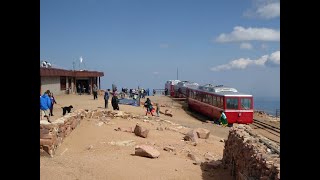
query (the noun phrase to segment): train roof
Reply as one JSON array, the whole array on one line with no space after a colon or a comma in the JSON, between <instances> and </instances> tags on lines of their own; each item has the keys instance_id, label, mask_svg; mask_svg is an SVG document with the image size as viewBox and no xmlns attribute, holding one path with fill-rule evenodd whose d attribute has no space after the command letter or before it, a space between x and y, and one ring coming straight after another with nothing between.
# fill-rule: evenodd
<instances>
[{"instance_id":1,"label":"train roof","mask_svg":"<svg viewBox=\"0 0 320 180\"><path fill-rule=\"evenodd\" d=\"M176 84L182 81L178 80L167 80L166 84L167 83L171 83Z\"/></svg>"},{"instance_id":2,"label":"train roof","mask_svg":"<svg viewBox=\"0 0 320 180\"><path fill-rule=\"evenodd\" d=\"M231 87L223 86L219 85L221 86L209 87L206 91L206 89L195 88L189 87L189 89L191 89L204 92L215 94L223 96L237 96L252 97L252 95L239 92L238 91L237 89Z\"/></svg>"}]
</instances>

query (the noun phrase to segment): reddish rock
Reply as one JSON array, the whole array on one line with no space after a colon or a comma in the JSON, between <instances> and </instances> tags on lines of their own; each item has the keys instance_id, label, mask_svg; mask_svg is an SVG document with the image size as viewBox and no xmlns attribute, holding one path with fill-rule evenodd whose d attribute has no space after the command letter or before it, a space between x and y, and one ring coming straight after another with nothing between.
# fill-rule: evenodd
<instances>
[{"instance_id":1,"label":"reddish rock","mask_svg":"<svg viewBox=\"0 0 320 180\"><path fill-rule=\"evenodd\" d=\"M206 168L211 169L216 169L220 167L221 167L222 162L220 161L213 161L211 162L205 163Z\"/></svg>"},{"instance_id":2,"label":"reddish rock","mask_svg":"<svg viewBox=\"0 0 320 180\"><path fill-rule=\"evenodd\" d=\"M175 152L175 148L171 146L167 146L163 148L165 149L163 150L171 152Z\"/></svg>"},{"instance_id":3,"label":"reddish rock","mask_svg":"<svg viewBox=\"0 0 320 180\"><path fill-rule=\"evenodd\" d=\"M52 139L40 139L40 146L43 145L53 145L55 141L54 141L53 137Z\"/></svg>"},{"instance_id":4,"label":"reddish rock","mask_svg":"<svg viewBox=\"0 0 320 180\"><path fill-rule=\"evenodd\" d=\"M52 139L56 137L56 135L51 133L47 133L49 134L40 134L40 139Z\"/></svg>"},{"instance_id":5,"label":"reddish rock","mask_svg":"<svg viewBox=\"0 0 320 180\"><path fill-rule=\"evenodd\" d=\"M146 138L149 132L149 130L145 128L140 126L137 124L135 127L134 131L135 135L145 138Z\"/></svg>"},{"instance_id":6,"label":"reddish rock","mask_svg":"<svg viewBox=\"0 0 320 180\"><path fill-rule=\"evenodd\" d=\"M196 128L195 130L199 138L204 139L208 139L210 134L210 130L209 130L202 128Z\"/></svg>"},{"instance_id":7,"label":"reddish rock","mask_svg":"<svg viewBox=\"0 0 320 180\"><path fill-rule=\"evenodd\" d=\"M192 141L193 142L198 143L198 136L195 130L192 130L190 131L185 135L184 140L188 141Z\"/></svg>"},{"instance_id":8,"label":"reddish rock","mask_svg":"<svg viewBox=\"0 0 320 180\"><path fill-rule=\"evenodd\" d=\"M196 161L197 162L201 162L200 158L192 153L190 151L190 154L189 152L187 156L192 160Z\"/></svg>"},{"instance_id":9,"label":"reddish rock","mask_svg":"<svg viewBox=\"0 0 320 180\"><path fill-rule=\"evenodd\" d=\"M48 134L49 132L49 130L47 129L40 129L40 137L42 133L43 134Z\"/></svg>"},{"instance_id":10,"label":"reddish rock","mask_svg":"<svg viewBox=\"0 0 320 180\"><path fill-rule=\"evenodd\" d=\"M151 146L147 145L139 145L135 146L135 155L144 157L157 158L159 157L160 153L158 150Z\"/></svg>"},{"instance_id":11,"label":"reddish rock","mask_svg":"<svg viewBox=\"0 0 320 180\"><path fill-rule=\"evenodd\" d=\"M167 116L173 117L172 111L167 109L166 109L164 114Z\"/></svg>"}]
</instances>

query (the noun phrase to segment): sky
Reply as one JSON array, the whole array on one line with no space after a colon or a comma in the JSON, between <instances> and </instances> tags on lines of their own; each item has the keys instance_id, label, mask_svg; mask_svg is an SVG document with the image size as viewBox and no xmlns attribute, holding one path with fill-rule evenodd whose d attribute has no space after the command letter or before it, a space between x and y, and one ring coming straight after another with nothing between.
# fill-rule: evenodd
<instances>
[{"instance_id":1,"label":"sky","mask_svg":"<svg viewBox=\"0 0 320 180\"><path fill-rule=\"evenodd\" d=\"M241 92L259 97L280 97L280 0L274 0L121 0L40 0L40 61L49 61L55 68L98 71L104 72L101 82L101 89L111 88L113 82L119 88L123 87L134 88L140 87L154 89L163 89L166 81L174 79L193 81L203 85L208 83L233 87Z\"/></svg>"}]
</instances>

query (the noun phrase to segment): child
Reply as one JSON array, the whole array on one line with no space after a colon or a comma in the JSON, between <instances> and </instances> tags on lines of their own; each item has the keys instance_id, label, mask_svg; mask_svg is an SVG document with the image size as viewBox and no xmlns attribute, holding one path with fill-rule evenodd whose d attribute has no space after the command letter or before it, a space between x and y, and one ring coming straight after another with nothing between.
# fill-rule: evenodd
<instances>
[{"instance_id":1,"label":"child","mask_svg":"<svg viewBox=\"0 0 320 180\"><path fill-rule=\"evenodd\" d=\"M228 125L228 121L226 116L223 110L220 111L221 115L219 120L222 126L226 127Z\"/></svg>"},{"instance_id":2,"label":"child","mask_svg":"<svg viewBox=\"0 0 320 180\"><path fill-rule=\"evenodd\" d=\"M54 116L53 113L53 108L54 104L58 104L57 103L53 95L53 93L50 93L49 98L50 96L51 103L50 112L50 116Z\"/></svg>"},{"instance_id":3,"label":"child","mask_svg":"<svg viewBox=\"0 0 320 180\"><path fill-rule=\"evenodd\" d=\"M159 103L156 103L156 109L157 117L159 117L160 107Z\"/></svg>"}]
</instances>

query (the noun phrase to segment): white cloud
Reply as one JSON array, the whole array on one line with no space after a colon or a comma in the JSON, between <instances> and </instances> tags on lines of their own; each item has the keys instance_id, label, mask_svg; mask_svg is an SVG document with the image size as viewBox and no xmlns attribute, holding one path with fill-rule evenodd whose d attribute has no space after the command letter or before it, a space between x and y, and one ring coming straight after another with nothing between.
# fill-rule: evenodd
<instances>
[{"instance_id":1,"label":"white cloud","mask_svg":"<svg viewBox=\"0 0 320 180\"><path fill-rule=\"evenodd\" d=\"M228 42L247 41L259 40L262 41L280 41L280 32L281 31L267 28L254 28L250 27L246 29L246 28L240 26L236 26L230 34L221 33L216 39L217 42Z\"/></svg>"},{"instance_id":2,"label":"white cloud","mask_svg":"<svg viewBox=\"0 0 320 180\"><path fill-rule=\"evenodd\" d=\"M244 11L244 16L249 17L256 17L266 19L270 19L278 17L280 17L280 1L278 0L255 0L253 6L255 7L253 7L245 12Z\"/></svg>"},{"instance_id":3,"label":"white cloud","mask_svg":"<svg viewBox=\"0 0 320 180\"><path fill-rule=\"evenodd\" d=\"M264 55L260 57L261 58L254 60L249 59L251 58L242 58L235 60L232 61L227 64L220 65L210 68L211 71L218 71L236 69L244 69L250 66L261 66L259 67L268 66L276 66L280 65L280 51L276 51L270 55Z\"/></svg>"},{"instance_id":4,"label":"white cloud","mask_svg":"<svg viewBox=\"0 0 320 180\"><path fill-rule=\"evenodd\" d=\"M249 49L249 50L253 48L253 46L249 43L241 43L240 46L241 49Z\"/></svg>"},{"instance_id":5,"label":"white cloud","mask_svg":"<svg viewBox=\"0 0 320 180\"><path fill-rule=\"evenodd\" d=\"M168 48L170 46L167 44L160 44L160 48Z\"/></svg>"},{"instance_id":6,"label":"white cloud","mask_svg":"<svg viewBox=\"0 0 320 180\"><path fill-rule=\"evenodd\" d=\"M280 3L278 2L274 3L268 4L267 5L260 7L256 10L256 13L261 17L267 19L276 18L274 17L279 17L280 15Z\"/></svg>"},{"instance_id":7,"label":"white cloud","mask_svg":"<svg viewBox=\"0 0 320 180\"><path fill-rule=\"evenodd\" d=\"M277 52L272 53L269 58L267 62L266 61L266 65L271 66L276 66L280 65L280 51L275 51Z\"/></svg>"},{"instance_id":8,"label":"white cloud","mask_svg":"<svg viewBox=\"0 0 320 180\"><path fill-rule=\"evenodd\" d=\"M153 72L154 75L158 75L160 73L158 72Z\"/></svg>"}]
</instances>

